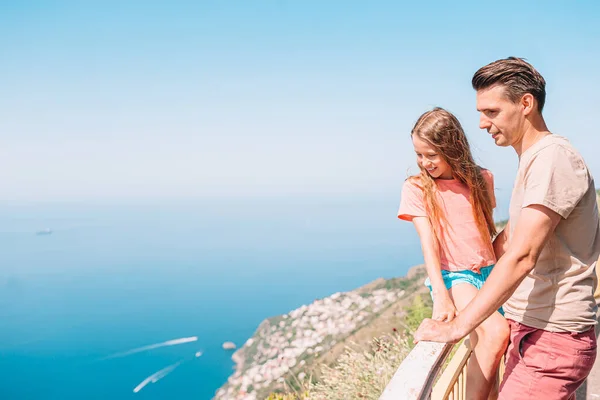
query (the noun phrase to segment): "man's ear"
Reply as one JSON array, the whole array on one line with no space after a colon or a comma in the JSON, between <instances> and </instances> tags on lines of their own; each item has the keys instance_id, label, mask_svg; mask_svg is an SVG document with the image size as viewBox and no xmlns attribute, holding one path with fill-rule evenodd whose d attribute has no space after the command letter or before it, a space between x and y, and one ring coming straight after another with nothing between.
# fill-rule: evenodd
<instances>
[{"instance_id":1,"label":"man's ear","mask_svg":"<svg viewBox=\"0 0 600 400\"><path fill-rule=\"evenodd\" d=\"M520 102L524 115L528 115L535 109L536 105L535 103L536 101L533 95L529 93L525 93L522 97Z\"/></svg>"}]
</instances>

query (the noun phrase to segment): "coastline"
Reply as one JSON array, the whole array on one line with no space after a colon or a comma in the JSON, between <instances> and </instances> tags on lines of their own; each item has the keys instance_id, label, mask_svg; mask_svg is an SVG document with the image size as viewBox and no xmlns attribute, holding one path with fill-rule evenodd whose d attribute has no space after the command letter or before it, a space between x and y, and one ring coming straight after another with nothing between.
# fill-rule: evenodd
<instances>
[{"instance_id":1,"label":"coastline","mask_svg":"<svg viewBox=\"0 0 600 400\"><path fill-rule=\"evenodd\" d=\"M331 364L344 350L351 343L358 346L368 344L373 337L401 326L404 315L403 310L415 293L424 291L425 287L421 284L425 273L423 264L410 268L405 277L386 279L380 278L356 289L346 292L338 292L300 307L285 314L269 318L261 322L253 335L233 353L232 358L235 364L234 372L216 392L214 399L262 400L270 393L284 389L319 373L317 368L322 364Z\"/></svg>"}]
</instances>

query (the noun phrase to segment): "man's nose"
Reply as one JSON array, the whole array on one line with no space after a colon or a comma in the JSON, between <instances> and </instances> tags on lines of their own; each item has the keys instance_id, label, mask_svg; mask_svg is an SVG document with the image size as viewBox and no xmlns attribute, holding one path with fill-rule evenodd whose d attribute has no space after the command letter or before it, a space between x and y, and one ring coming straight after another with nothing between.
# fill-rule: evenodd
<instances>
[{"instance_id":1,"label":"man's nose","mask_svg":"<svg viewBox=\"0 0 600 400\"><path fill-rule=\"evenodd\" d=\"M491 126L491 124L488 118L482 113L481 112L480 119L480 123L479 125L480 129L489 129Z\"/></svg>"}]
</instances>

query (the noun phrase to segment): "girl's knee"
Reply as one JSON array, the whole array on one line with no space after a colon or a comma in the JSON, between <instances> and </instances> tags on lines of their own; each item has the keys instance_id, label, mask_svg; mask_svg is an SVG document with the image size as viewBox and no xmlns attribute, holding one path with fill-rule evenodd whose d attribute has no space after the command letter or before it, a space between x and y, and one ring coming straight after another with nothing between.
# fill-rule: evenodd
<instances>
[{"instance_id":1,"label":"girl's knee","mask_svg":"<svg viewBox=\"0 0 600 400\"><path fill-rule=\"evenodd\" d=\"M478 332L479 340L485 342L490 345L503 351L508 343L510 331L507 321L502 317L498 316L497 318L490 318L481 325Z\"/></svg>"},{"instance_id":2,"label":"girl's knee","mask_svg":"<svg viewBox=\"0 0 600 400\"><path fill-rule=\"evenodd\" d=\"M497 327L496 337L502 348L504 352L504 350L508 344L510 333L510 329L507 321L502 317Z\"/></svg>"}]
</instances>

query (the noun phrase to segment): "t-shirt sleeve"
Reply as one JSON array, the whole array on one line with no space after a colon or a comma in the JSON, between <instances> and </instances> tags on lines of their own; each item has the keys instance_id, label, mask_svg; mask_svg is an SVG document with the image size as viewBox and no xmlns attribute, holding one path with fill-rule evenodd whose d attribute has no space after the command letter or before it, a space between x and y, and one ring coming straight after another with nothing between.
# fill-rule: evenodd
<instances>
[{"instance_id":1,"label":"t-shirt sleeve","mask_svg":"<svg viewBox=\"0 0 600 400\"><path fill-rule=\"evenodd\" d=\"M483 169L482 172L483 177L487 185L489 195L491 196L492 209L496 208L496 200L495 196L494 179L493 175L490 170Z\"/></svg>"},{"instance_id":2,"label":"t-shirt sleeve","mask_svg":"<svg viewBox=\"0 0 600 400\"><path fill-rule=\"evenodd\" d=\"M425 210L423 195L422 190L413 183L408 180L406 180L402 188L400 205L398 213L398 218L408 221L412 221L413 217L427 216Z\"/></svg>"},{"instance_id":3,"label":"t-shirt sleeve","mask_svg":"<svg viewBox=\"0 0 600 400\"><path fill-rule=\"evenodd\" d=\"M523 208L536 204L544 206L559 214L563 218L567 218L587 191L590 184L589 173L582 158L577 154L559 145L551 145L541 150L533 157L525 171L524 186Z\"/></svg>"}]
</instances>

